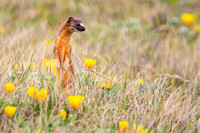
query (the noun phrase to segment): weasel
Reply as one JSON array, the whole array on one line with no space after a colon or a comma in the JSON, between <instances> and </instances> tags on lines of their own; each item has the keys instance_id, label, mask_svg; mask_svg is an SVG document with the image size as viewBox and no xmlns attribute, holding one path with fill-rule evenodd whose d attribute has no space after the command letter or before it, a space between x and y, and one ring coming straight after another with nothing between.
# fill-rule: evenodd
<instances>
[{"instance_id":1,"label":"weasel","mask_svg":"<svg viewBox=\"0 0 200 133\"><path fill-rule=\"evenodd\" d=\"M54 58L55 62L56 72L56 82L54 87L57 89L59 89L61 85L62 87L62 93L65 93L66 88L70 90L74 81L74 68L71 57L72 57L70 42L71 36L73 32L81 32L85 31L85 27L84 26L81 22L81 19L78 19L73 17L69 17L61 26L56 39L54 48L53 53Z\"/></svg>"}]
</instances>

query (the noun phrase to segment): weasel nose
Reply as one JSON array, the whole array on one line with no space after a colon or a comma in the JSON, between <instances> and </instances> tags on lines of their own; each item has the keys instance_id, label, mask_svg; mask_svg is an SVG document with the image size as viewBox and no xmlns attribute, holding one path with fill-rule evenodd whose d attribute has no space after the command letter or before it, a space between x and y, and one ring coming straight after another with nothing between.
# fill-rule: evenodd
<instances>
[{"instance_id":1,"label":"weasel nose","mask_svg":"<svg viewBox=\"0 0 200 133\"><path fill-rule=\"evenodd\" d=\"M85 29L87 28L83 27L83 31L87 30Z\"/></svg>"}]
</instances>

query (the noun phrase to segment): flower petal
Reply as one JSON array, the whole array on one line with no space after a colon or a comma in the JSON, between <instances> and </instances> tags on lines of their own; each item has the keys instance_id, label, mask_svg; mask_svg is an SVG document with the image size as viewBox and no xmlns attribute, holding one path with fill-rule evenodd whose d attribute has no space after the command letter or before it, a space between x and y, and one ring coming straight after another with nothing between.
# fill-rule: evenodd
<instances>
[{"instance_id":1,"label":"flower petal","mask_svg":"<svg viewBox=\"0 0 200 133\"><path fill-rule=\"evenodd\" d=\"M181 18L182 22L186 24L187 25L192 25L194 22L194 17L195 19L194 15L187 13L185 13L181 15Z\"/></svg>"},{"instance_id":2,"label":"flower petal","mask_svg":"<svg viewBox=\"0 0 200 133\"><path fill-rule=\"evenodd\" d=\"M5 106L5 113L6 113L8 117L12 118L15 113L17 109L17 107L11 106Z\"/></svg>"},{"instance_id":3,"label":"flower petal","mask_svg":"<svg viewBox=\"0 0 200 133\"><path fill-rule=\"evenodd\" d=\"M69 96L67 99L70 104L72 108L77 109L78 109L80 105L84 100L85 98L82 96Z\"/></svg>"},{"instance_id":4,"label":"flower petal","mask_svg":"<svg viewBox=\"0 0 200 133\"><path fill-rule=\"evenodd\" d=\"M40 100L43 101L46 99L47 95L47 90L43 88L42 88L39 93L40 97Z\"/></svg>"},{"instance_id":5,"label":"flower petal","mask_svg":"<svg viewBox=\"0 0 200 133\"><path fill-rule=\"evenodd\" d=\"M63 120L65 120L67 115L65 110L64 109L60 111L60 115L63 116Z\"/></svg>"},{"instance_id":6,"label":"flower petal","mask_svg":"<svg viewBox=\"0 0 200 133\"><path fill-rule=\"evenodd\" d=\"M96 61L97 60L89 59L85 58L85 66L89 68L91 68L95 65Z\"/></svg>"},{"instance_id":7,"label":"flower petal","mask_svg":"<svg viewBox=\"0 0 200 133\"><path fill-rule=\"evenodd\" d=\"M6 89L8 93L12 93L14 91L15 85L11 83L6 83L5 87L6 85Z\"/></svg>"},{"instance_id":8,"label":"flower petal","mask_svg":"<svg viewBox=\"0 0 200 133\"><path fill-rule=\"evenodd\" d=\"M35 87L30 87L27 91L27 92L29 95L30 96L33 98L35 97L36 102L38 99L39 101L39 93L37 88Z\"/></svg>"},{"instance_id":9,"label":"flower petal","mask_svg":"<svg viewBox=\"0 0 200 133\"><path fill-rule=\"evenodd\" d=\"M125 132L128 125L128 122L126 121L121 121L120 120L119 125L120 130L124 132L124 130Z\"/></svg>"}]
</instances>

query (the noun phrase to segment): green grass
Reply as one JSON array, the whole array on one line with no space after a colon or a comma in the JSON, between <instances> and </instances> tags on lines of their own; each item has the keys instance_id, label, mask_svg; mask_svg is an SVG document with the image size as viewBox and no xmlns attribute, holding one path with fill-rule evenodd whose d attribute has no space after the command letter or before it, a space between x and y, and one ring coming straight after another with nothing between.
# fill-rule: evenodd
<instances>
[{"instance_id":1,"label":"green grass","mask_svg":"<svg viewBox=\"0 0 200 133\"><path fill-rule=\"evenodd\" d=\"M199 52L200 48L200 37L198 32L194 31L193 26L186 27L180 20L180 15L185 12L194 13L199 13L198 0L163 0L156 2L149 0L140 0L136 1L128 0L106 0L74 0L65 1L61 0L56 1L50 0L34 0L28 1L0 0L0 25L4 29L0 36L0 126L1 132L35 132L40 130L42 132L120 132L118 125L118 121L128 121L128 131L132 128L135 133L135 125L142 125L150 131L157 133L180 132L199 132L200 102L200 56ZM41 73L41 66L44 59L52 59L55 38L61 23L70 16L82 17L83 24L86 26L86 31L82 33L74 33L72 37L71 44L76 58L73 56L73 62L75 66L76 75L76 79L70 95L80 95L86 97L81 107L77 110L72 109L68 103L67 99L57 94L54 88L55 80L55 75L50 71L46 73ZM47 99L43 102L37 102L27 94L27 89L32 86L39 88L37 89L45 88L48 94ZM151 16L163 12L167 14L167 20L166 24L153 28ZM112 83L112 87L109 91L100 86L104 81L100 78L115 77L116 81ZM96 59L96 64L92 71L84 68L84 57ZM5 113L3 108L8 105L12 105L17 107L16 113L10 120ZM16 86L14 92L10 95L5 91L5 83L12 83ZM70 112L71 116L64 121L58 112L63 109ZM20 69L14 67L17 62L23 62L25 61L29 64L26 69ZM50 45L44 45L44 40L50 39L54 42ZM30 63L36 63L36 67L31 70ZM141 78L145 83L138 83Z\"/></svg>"}]
</instances>

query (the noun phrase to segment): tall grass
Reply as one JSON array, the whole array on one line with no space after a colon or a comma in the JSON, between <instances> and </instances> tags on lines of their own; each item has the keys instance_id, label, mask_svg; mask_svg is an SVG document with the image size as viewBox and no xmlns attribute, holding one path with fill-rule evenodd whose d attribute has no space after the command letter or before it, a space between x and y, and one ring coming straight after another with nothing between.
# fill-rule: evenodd
<instances>
[{"instance_id":1,"label":"tall grass","mask_svg":"<svg viewBox=\"0 0 200 133\"><path fill-rule=\"evenodd\" d=\"M179 19L181 13L186 12L196 13L199 9L197 0L171 2L166 0L161 1L141 0L139 1L125 0L106 1L100 0L67 1L61 0L54 1L50 0L43 1L35 0L10 1L0 0L0 24L4 30L0 35L0 126L1 132L101 132L120 132L118 125L118 121L129 121L128 131L132 128L135 133L135 125L142 125L150 131L157 132L200 132L200 91L199 87L200 79L200 41L199 34L194 32L192 28L184 26ZM69 16L81 17L86 29L85 33L74 33L72 39L71 43L75 57L72 59L75 65L76 77L75 83L70 95L80 95L86 97L82 105L78 110L73 110L65 98L61 95L57 94L54 88L55 76L51 71L44 73L41 72L41 66L44 59L52 59L54 42L51 45L45 45L44 40L49 39L54 41L60 25ZM32 86L47 89L48 95L47 99L43 102L37 102L27 94L27 89ZM156 29L152 29L151 16L164 11L168 16L167 24ZM17 107L17 111L13 118L9 119L4 112L5 105L13 105ZM84 57L97 59L95 67L91 70L84 68ZM107 80L106 77L115 77L116 81L112 83L111 90L103 89L100 85ZM11 95L6 92L5 87L5 83L12 83L16 85L15 90ZM72 116L64 121L58 112L63 109L69 112ZM20 62L23 67L23 61L27 61L27 67L16 68L15 64ZM30 63L36 63L36 68L31 68ZM143 83L138 82L142 79ZM101 81L103 77L105 81Z\"/></svg>"}]
</instances>

